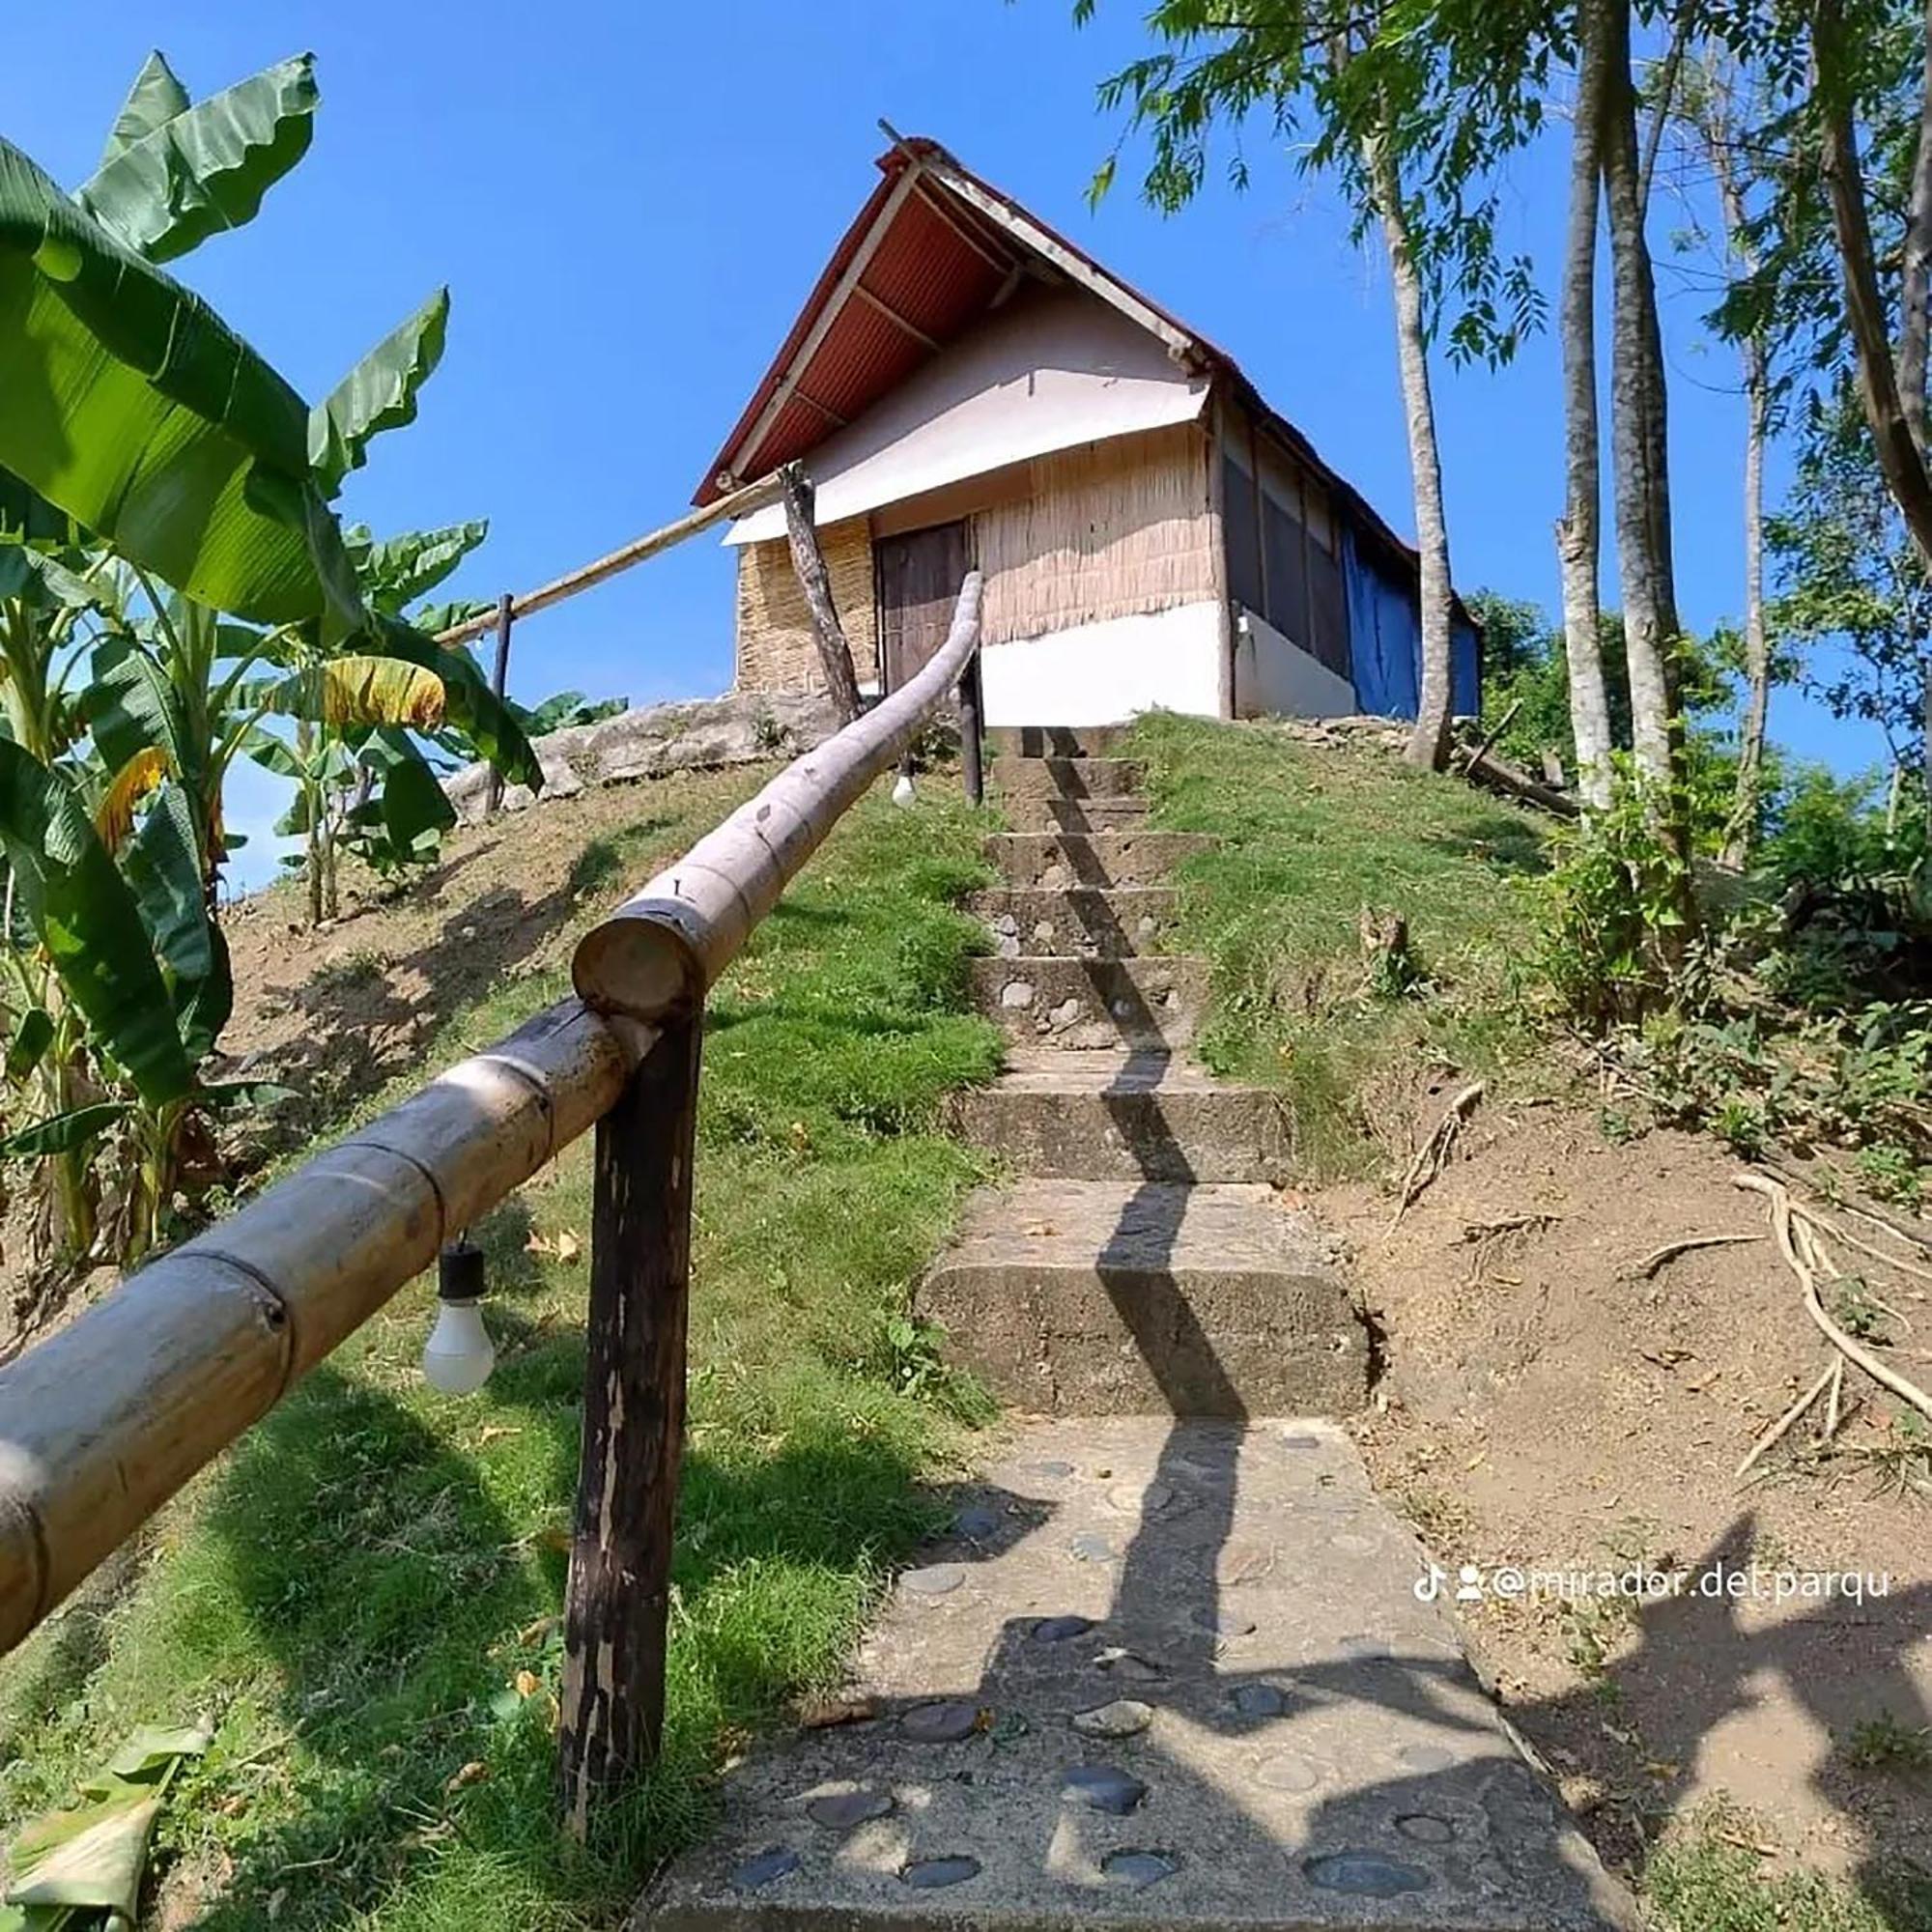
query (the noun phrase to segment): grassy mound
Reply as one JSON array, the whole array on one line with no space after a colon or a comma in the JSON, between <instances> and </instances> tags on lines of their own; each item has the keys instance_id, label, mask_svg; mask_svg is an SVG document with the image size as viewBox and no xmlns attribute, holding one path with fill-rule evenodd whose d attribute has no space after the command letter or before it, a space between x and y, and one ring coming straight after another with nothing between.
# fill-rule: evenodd
<instances>
[{"instance_id":1,"label":"grassy mound","mask_svg":"<svg viewBox=\"0 0 1932 1932\"><path fill-rule=\"evenodd\" d=\"M937 1128L942 1094L997 1065L997 1037L958 998L976 929L952 904L980 876L980 817L930 785L915 824L875 799L850 815L716 995L706 1036L693 1311L692 1425L677 1545L668 1732L663 1765L594 1854L574 1854L555 1832L552 1785L565 1538L577 1460L589 1217L587 1138L477 1231L489 1254L498 1369L479 1397L451 1403L426 1389L417 1367L434 1291L410 1288L169 1511L117 1579L40 1634L0 1673L0 1821L56 1804L138 1721L210 1720L215 1743L170 1796L158 1844L175 1916L210 1927L544 1928L611 1923L650 1863L702 1827L710 1774L736 1737L835 1667L862 1622L881 1569L923 1534L961 1405L902 1316L908 1284L944 1236L977 1161ZM700 832L645 785L629 794L632 829L585 839L569 871L582 920ZM437 1021L429 1060L356 1110L374 1110L568 990L559 951ZM505 822L488 874L513 877L523 822Z\"/></svg>"},{"instance_id":2,"label":"grassy mound","mask_svg":"<svg viewBox=\"0 0 1932 1932\"><path fill-rule=\"evenodd\" d=\"M1414 771L1369 737L1339 747L1312 744L1272 725L1233 725L1158 712L1136 725L1130 749L1148 763L1155 823L1219 838L1219 848L1187 862L1175 952L1203 953L1212 962L1213 1007L1197 1050L1217 1073L1284 1088L1291 1097L1301 1168L1313 1179L1358 1175L1387 1165L1406 1134L1417 1093L1451 1068L1500 1080L1532 1050L1531 1035L1511 993L1524 919L1518 883L1545 867L1543 827L1535 818L1455 781ZM1400 959L1363 944L1365 913L1372 927L1394 913L1406 923L1407 952Z\"/></svg>"}]
</instances>

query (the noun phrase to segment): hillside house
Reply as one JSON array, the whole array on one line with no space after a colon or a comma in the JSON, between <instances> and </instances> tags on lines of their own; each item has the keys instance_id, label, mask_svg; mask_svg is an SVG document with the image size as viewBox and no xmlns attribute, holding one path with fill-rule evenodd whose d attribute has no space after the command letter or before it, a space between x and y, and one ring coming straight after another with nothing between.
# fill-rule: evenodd
<instances>
[{"instance_id":1,"label":"hillside house","mask_svg":"<svg viewBox=\"0 0 1932 1932\"><path fill-rule=\"evenodd\" d=\"M900 140L878 162L882 178L837 250L695 498L700 505L796 458L815 483L818 534L862 686L895 686L943 639L959 581L970 564L984 572L982 688L988 724L1104 724L1154 706L1211 716L1414 714L1419 675L1416 554L1244 378L1234 360L926 140ZM819 681L810 624L776 504L740 519L725 539L737 549L736 685L739 690L797 689ZM1479 634L1458 607L1454 695L1458 713L1478 708Z\"/></svg>"}]
</instances>

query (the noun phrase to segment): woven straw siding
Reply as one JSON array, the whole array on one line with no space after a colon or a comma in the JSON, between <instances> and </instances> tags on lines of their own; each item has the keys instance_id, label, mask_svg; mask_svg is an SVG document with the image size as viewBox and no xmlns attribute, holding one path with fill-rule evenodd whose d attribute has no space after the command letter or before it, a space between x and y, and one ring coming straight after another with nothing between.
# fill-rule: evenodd
<instances>
[{"instance_id":1,"label":"woven straw siding","mask_svg":"<svg viewBox=\"0 0 1932 1932\"><path fill-rule=\"evenodd\" d=\"M817 690L824 685L810 617L793 567L787 541L781 538L743 546L739 551L736 609L736 688L740 690ZM876 634L872 555L867 518L859 517L822 527L818 533L838 615L852 652L857 676L862 685L876 677Z\"/></svg>"},{"instance_id":2,"label":"woven straw siding","mask_svg":"<svg viewBox=\"0 0 1932 1932\"><path fill-rule=\"evenodd\" d=\"M983 510L974 520L978 560L985 576L981 635L989 645L1081 625L1157 611L1216 596L1208 483L1208 443L1195 425L1186 424L1037 458L1031 466L1031 492Z\"/></svg>"}]
</instances>

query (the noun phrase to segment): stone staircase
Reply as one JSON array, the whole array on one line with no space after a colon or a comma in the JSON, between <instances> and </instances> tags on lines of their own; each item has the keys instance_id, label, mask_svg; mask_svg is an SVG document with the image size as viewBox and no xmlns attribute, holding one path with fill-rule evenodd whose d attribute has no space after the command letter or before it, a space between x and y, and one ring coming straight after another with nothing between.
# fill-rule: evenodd
<instances>
[{"instance_id":1,"label":"stone staircase","mask_svg":"<svg viewBox=\"0 0 1932 1932\"><path fill-rule=\"evenodd\" d=\"M1277 1095L1216 1081L1185 1055L1208 990L1206 962L1160 951L1175 915L1174 867L1209 841L1149 828L1140 773L1106 731L997 731L993 778L1011 829L988 841L1002 883L972 899L995 945L974 967L974 997L1010 1040L1007 1072L957 1103L959 1131L1003 1155L1014 1178L976 1198L916 1297L950 1351L1011 1409L999 1460L954 1497L951 1527L899 1581L826 1726L806 1728L751 1755L726 1777L724 1829L647 1894L637 1923L688 1932L1162 1926L1208 1932L1303 1932L1350 1925L1407 1932L1596 1932L1635 1918L1512 1739L1466 1663L1415 1539L1376 1499L1339 1419L1362 1407L1374 1369L1369 1336L1331 1243L1276 1191L1292 1169L1292 1137Z\"/></svg>"}]
</instances>

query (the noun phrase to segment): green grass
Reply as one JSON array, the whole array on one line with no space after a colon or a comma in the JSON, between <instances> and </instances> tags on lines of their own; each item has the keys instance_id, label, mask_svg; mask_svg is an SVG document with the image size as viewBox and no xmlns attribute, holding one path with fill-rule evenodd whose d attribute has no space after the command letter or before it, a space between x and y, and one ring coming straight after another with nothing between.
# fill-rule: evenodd
<instances>
[{"instance_id":1,"label":"green grass","mask_svg":"<svg viewBox=\"0 0 1932 1932\"><path fill-rule=\"evenodd\" d=\"M1814 1871L1769 1872L1752 1846L1758 1836L1748 1817L1725 1805L1714 1804L1673 1829L1647 1864L1644 1895L1665 1932L1932 1932L1932 1880L1900 1868L1867 1871L1853 1880L1838 1880Z\"/></svg>"},{"instance_id":2,"label":"green grass","mask_svg":"<svg viewBox=\"0 0 1932 1932\"><path fill-rule=\"evenodd\" d=\"M790 1694L831 1674L863 1622L882 1570L932 1525L931 1492L973 1405L905 1343L905 1293L979 1173L973 1153L938 1130L943 1094L997 1065L995 1034L958 1007L974 928L950 902L980 876L978 817L929 786L914 821L872 800L849 817L718 992L705 1043L693 1312L692 1425L677 1543L668 1735L663 1762L592 1853L575 1853L555 1831L552 1789L563 1555L578 1443L587 1252L564 1264L527 1245L589 1232L587 1141L485 1224L499 1367L482 1395L450 1403L425 1389L416 1367L433 1293L413 1284L165 1514L128 1577L41 1633L0 1674L0 1822L59 1803L134 1722L207 1718L216 1741L170 1795L156 1860L201 1926L525 1932L612 1923L652 1863L702 1829L720 1756ZM640 831L585 843L570 887L603 899L704 829L678 812L649 818L655 787L639 788ZM435 1063L486 1044L567 988L556 953L440 1024Z\"/></svg>"},{"instance_id":3,"label":"green grass","mask_svg":"<svg viewBox=\"0 0 1932 1932\"><path fill-rule=\"evenodd\" d=\"M1420 1087L1450 1069L1499 1079L1532 1054L1534 1038L1514 999L1511 963L1525 928L1519 883L1544 867L1543 833L1536 821L1456 780L1414 772L1376 746L1322 749L1264 725L1230 725L1157 712L1137 724L1130 749L1147 761L1156 824L1217 836L1221 847L1185 864L1180 918L1171 950L1204 954L1212 962L1213 1007L1197 1050L1217 1072L1288 1090L1303 1168L1314 1179L1364 1174L1386 1164L1392 1151L1380 1137L1408 1117ZM1415 981L1406 987L1365 966L1358 933L1363 908L1401 914L1406 920Z\"/></svg>"}]
</instances>

